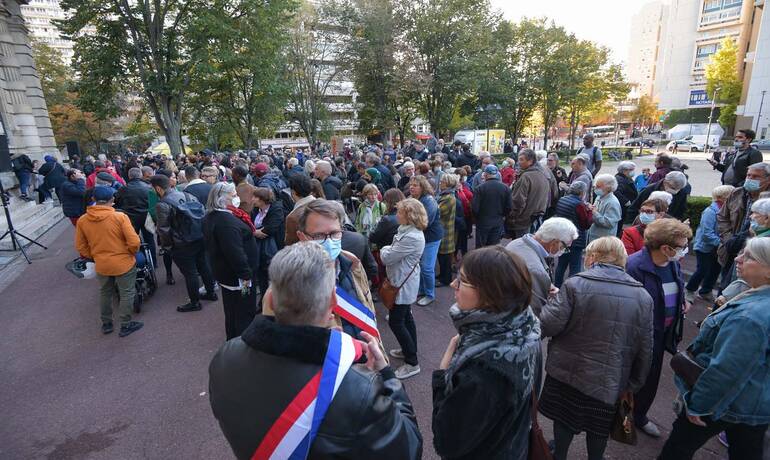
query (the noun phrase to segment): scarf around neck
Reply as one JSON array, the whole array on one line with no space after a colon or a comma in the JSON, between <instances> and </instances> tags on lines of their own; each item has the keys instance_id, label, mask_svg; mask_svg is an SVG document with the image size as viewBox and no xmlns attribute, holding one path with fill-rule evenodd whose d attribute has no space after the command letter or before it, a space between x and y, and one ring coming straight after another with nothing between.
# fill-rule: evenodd
<instances>
[{"instance_id":1,"label":"scarf around neck","mask_svg":"<svg viewBox=\"0 0 770 460\"><path fill-rule=\"evenodd\" d=\"M460 336L459 342L445 374L447 393L451 392L453 386L452 379L456 372L470 360L478 361L486 368L497 373L513 383L521 383L520 388L529 388L534 377L538 354L540 353L540 324L529 306L525 311L518 314L511 312L495 313L479 310L461 311L455 303L450 309L450 315Z\"/></svg>"},{"instance_id":2,"label":"scarf around neck","mask_svg":"<svg viewBox=\"0 0 770 460\"><path fill-rule=\"evenodd\" d=\"M256 230L255 226L250 217L248 213L241 209L235 207L231 205L228 205L227 208L234 216L243 222L248 226L252 233Z\"/></svg>"}]
</instances>

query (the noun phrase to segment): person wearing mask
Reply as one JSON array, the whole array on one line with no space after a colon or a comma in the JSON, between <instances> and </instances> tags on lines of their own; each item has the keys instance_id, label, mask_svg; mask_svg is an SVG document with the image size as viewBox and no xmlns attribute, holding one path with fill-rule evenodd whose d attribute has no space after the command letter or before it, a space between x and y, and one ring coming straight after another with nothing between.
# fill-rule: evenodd
<instances>
[{"instance_id":1,"label":"person wearing mask","mask_svg":"<svg viewBox=\"0 0 770 460\"><path fill-rule=\"evenodd\" d=\"M618 164L616 176L618 187L614 193L621 206L621 219L618 224L616 236L620 238L623 231L623 224L627 222L627 211L632 202L637 198L638 194L633 178L633 174L636 167L635 163L628 161L623 161Z\"/></svg>"},{"instance_id":2,"label":"person wearing mask","mask_svg":"<svg viewBox=\"0 0 770 460\"><path fill-rule=\"evenodd\" d=\"M651 194L656 191L664 191L672 195L672 200L669 205L667 212L669 216L680 220L684 219L687 206L687 198L691 191L691 187L685 174L679 171L672 171L665 175L665 179L655 182L651 181L649 185L639 193L636 199L628 208L627 217L628 221L633 221L638 215L641 204L651 198Z\"/></svg>"},{"instance_id":3,"label":"person wearing mask","mask_svg":"<svg viewBox=\"0 0 770 460\"><path fill-rule=\"evenodd\" d=\"M335 263L320 244L305 242L286 247L275 256L270 267L271 287L265 298L265 308L274 312L275 318L259 315L239 337L224 343L209 364L209 399L212 411L237 459L299 456L307 459L336 458L394 459L416 460L422 457L422 440L412 405L404 389L385 359L375 338L363 333L363 343L355 343L349 335L329 327L329 320L337 300L335 294ZM339 363L338 384L325 401L318 394L313 416L305 422L300 419L295 424L281 427L289 409L300 403L297 397L332 359ZM293 430L306 430L294 437L282 435L293 426ZM317 429L311 431L312 417L317 418ZM276 442L282 440L284 451L276 450ZM356 364L362 354L366 356L366 364Z\"/></svg>"},{"instance_id":4,"label":"person wearing mask","mask_svg":"<svg viewBox=\"0 0 770 460\"><path fill-rule=\"evenodd\" d=\"M202 310L201 300L215 301L219 299L214 289L214 281L206 256L202 228L202 219L205 214L204 207L190 194L175 189L167 176L159 174L151 178L151 184L159 198L156 208L157 224L156 229L162 248L171 254L173 260L184 276L189 302L176 308L182 313ZM199 275L203 282L206 291L202 296L199 292Z\"/></svg>"},{"instance_id":5,"label":"person wearing mask","mask_svg":"<svg viewBox=\"0 0 770 460\"><path fill-rule=\"evenodd\" d=\"M524 149L518 155L520 170L519 175L513 186L511 193L512 205L510 213L506 216L505 225L506 231L514 240L531 231L531 227L537 228L537 223L542 220L551 201L551 189L548 179L544 173L551 173L545 170L538 164L535 152L530 149Z\"/></svg>"},{"instance_id":6,"label":"person wearing mask","mask_svg":"<svg viewBox=\"0 0 770 460\"><path fill-rule=\"evenodd\" d=\"M679 261L686 255L692 231L689 226L675 219L665 218L650 223L645 230L644 235L645 245L644 249L630 256L627 265L627 272L631 277L640 282L653 300L653 345L652 362L648 376L643 386L634 394L634 422L643 432L653 437L660 437L660 432L657 426L647 418L647 413L655 398L663 364L664 352L676 353L678 344L682 338L684 322L684 314L690 309L690 303L685 301L684 282Z\"/></svg>"},{"instance_id":7,"label":"person wearing mask","mask_svg":"<svg viewBox=\"0 0 770 460\"><path fill-rule=\"evenodd\" d=\"M85 214L77 222L75 234L75 248L83 258L93 259L100 287L101 330L104 335L114 332L113 319L113 298L117 294L119 302L118 315L121 325L118 336L124 337L143 328L143 322L133 321L131 316L136 290L136 254L140 245L140 241L127 215L116 211L113 207L114 201L114 189L104 186L96 186L93 191L94 205L88 207Z\"/></svg>"},{"instance_id":8,"label":"person wearing mask","mask_svg":"<svg viewBox=\"0 0 770 460\"><path fill-rule=\"evenodd\" d=\"M648 225L658 219L667 218L666 213L668 206L662 199L647 199L641 206L639 215L637 217L639 223L628 227L623 230L622 240L628 256L642 250L644 246L644 231Z\"/></svg>"},{"instance_id":9,"label":"person wearing mask","mask_svg":"<svg viewBox=\"0 0 770 460\"><path fill-rule=\"evenodd\" d=\"M583 153L587 156L586 166L592 177L595 177L598 173L602 166L602 153L598 146L594 146L594 134L588 133L583 136L583 146L579 148L576 154L579 155Z\"/></svg>"},{"instance_id":10,"label":"person wearing mask","mask_svg":"<svg viewBox=\"0 0 770 460\"><path fill-rule=\"evenodd\" d=\"M653 313L653 301L641 284L624 272L627 256L620 240L612 235L592 241L586 249L586 270L567 280L554 298L544 305L539 317L543 337L552 337L548 346L545 383L540 397L539 410L542 414L552 420L555 444L554 460L569 459L568 450L575 434L585 431L589 460L602 460L616 410L616 403L625 394L639 390L645 382L650 366L653 337L652 321Z\"/></svg>"},{"instance_id":11,"label":"person wearing mask","mask_svg":"<svg viewBox=\"0 0 770 460\"><path fill-rule=\"evenodd\" d=\"M315 178L321 182L326 199L331 200L338 201L341 199L340 190L342 186L342 182L339 178L332 174L332 164L324 160L319 160L315 166Z\"/></svg>"},{"instance_id":12,"label":"person wearing mask","mask_svg":"<svg viewBox=\"0 0 770 460\"><path fill-rule=\"evenodd\" d=\"M530 272L533 296L530 303L534 313L538 317L542 307L547 301L553 289L553 284L549 259L561 257L577 240L579 234L574 224L565 218L554 217L545 221L541 227L533 234L526 234L519 238L510 242L505 248L521 257Z\"/></svg>"},{"instance_id":13,"label":"person wearing mask","mask_svg":"<svg viewBox=\"0 0 770 460\"><path fill-rule=\"evenodd\" d=\"M458 177L453 174L444 174L441 178L441 191L438 202L440 217L440 221L443 228L443 235L438 253L439 272L438 281L444 286L449 286L452 280L452 262L456 249L456 239L455 224L457 212L457 200L455 192L458 182Z\"/></svg>"},{"instance_id":14,"label":"person wearing mask","mask_svg":"<svg viewBox=\"0 0 770 460\"><path fill-rule=\"evenodd\" d=\"M593 219L593 223L588 231L587 237L589 242L604 236L615 236L617 233L617 226L622 226L621 217L622 212L620 203L614 193L617 189L618 185L616 178L610 174L601 174L595 177L595 181L594 194L596 198L591 208Z\"/></svg>"},{"instance_id":15,"label":"person wearing mask","mask_svg":"<svg viewBox=\"0 0 770 460\"><path fill-rule=\"evenodd\" d=\"M374 229L382 217L386 212L386 206L378 200L379 191L376 185L372 184L367 184L362 191L363 202L359 205L354 224L356 231L368 238L370 234Z\"/></svg>"},{"instance_id":16,"label":"person wearing mask","mask_svg":"<svg viewBox=\"0 0 770 460\"><path fill-rule=\"evenodd\" d=\"M78 219L84 212L85 180L85 175L79 170L74 168L67 171L65 182L60 186L61 195L62 211L65 217L69 219L73 226L76 226Z\"/></svg>"},{"instance_id":17,"label":"person wearing mask","mask_svg":"<svg viewBox=\"0 0 770 460\"><path fill-rule=\"evenodd\" d=\"M654 183L663 180L668 173L674 170L672 167L673 162L673 158L671 156L664 154L659 154L656 158L654 163L656 170L649 178L649 183Z\"/></svg>"},{"instance_id":18,"label":"person wearing mask","mask_svg":"<svg viewBox=\"0 0 770 460\"><path fill-rule=\"evenodd\" d=\"M428 219L428 224L424 230L425 246L420 263L420 280L418 306L426 306L432 303L435 298L435 267L439 250L443 236L443 228L441 224L439 207L434 197L434 191L425 176L414 176L410 183L410 196L420 201L425 208Z\"/></svg>"},{"instance_id":19,"label":"person wearing mask","mask_svg":"<svg viewBox=\"0 0 770 460\"><path fill-rule=\"evenodd\" d=\"M757 237L766 237L770 236L770 198L762 198L753 203L750 217L751 221L750 225L751 233Z\"/></svg>"},{"instance_id":20,"label":"person wearing mask","mask_svg":"<svg viewBox=\"0 0 770 460\"><path fill-rule=\"evenodd\" d=\"M641 192L649 184L650 170L649 168L643 168L642 173L637 175L634 180L635 187L637 192Z\"/></svg>"},{"instance_id":21,"label":"person wearing mask","mask_svg":"<svg viewBox=\"0 0 770 460\"><path fill-rule=\"evenodd\" d=\"M473 216L476 223L476 249L484 246L499 244L504 230L504 223L512 208L512 199L510 191L498 178L497 166L489 165L484 170L484 182L473 192L472 207Z\"/></svg>"},{"instance_id":22,"label":"person wearing mask","mask_svg":"<svg viewBox=\"0 0 770 460\"><path fill-rule=\"evenodd\" d=\"M569 251L559 255L553 282L557 288L561 287L568 269L570 277L582 272L583 251L587 244L587 232L593 222L593 215L589 205L585 202L584 197L588 191L585 184L581 181L576 181L570 185L565 196L558 201L555 216L566 219L573 224L577 232L577 236L569 247Z\"/></svg>"},{"instance_id":23,"label":"person wearing mask","mask_svg":"<svg viewBox=\"0 0 770 460\"><path fill-rule=\"evenodd\" d=\"M213 186L207 202L207 212L202 226L207 254L210 258L213 275L220 286L225 319L226 340L239 337L256 316L256 287L253 282L258 261L257 248L252 229L249 225L233 213L234 206L239 200L233 183L219 182Z\"/></svg>"},{"instance_id":24,"label":"person wearing mask","mask_svg":"<svg viewBox=\"0 0 770 460\"><path fill-rule=\"evenodd\" d=\"M712 291L716 283L721 268L718 261L717 250L721 242L717 226L717 215L721 207L732 192L735 187L728 185L724 185L715 188L712 192L712 204L704 209L701 215L700 223L696 231L693 247L696 257L696 269L686 286L686 297L689 302L693 302L697 292L697 297L710 303L714 301L714 297Z\"/></svg>"},{"instance_id":25,"label":"person wearing mask","mask_svg":"<svg viewBox=\"0 0 770 460\"><path fill-rule=\"evenodd\" d=\"M448 311L458 333L451 339L437 370L432 374L433 406L432 426L434 446L437 454L443 459L498 459L524 460L528 458L529 437L532 420L532 401L539 385L541 359L540 325L530 306L531 281L521 257L498 245L472 251L463 260L458 276L453 282L456 303Z\"/></svg>"},{"instance_id":26,"label":"person wearing mask","mask_svg":"<svg viewBox=\"0 0 770 460\"><path fill-rule=\"evenodd\" d=\"M212 188L214 183L216 183L217 173L215 168L211 167L206 167L200 174L195 166L187 166L185 169L185 174L188 180L188 184L184 191L194 196L202 203L207 203L209 194Z\"/></svg>"},{"instance_id":27,"label":"person wearing mask","mask_svg":"<svg viewBox=\"0 0 770 460\"><path fill-rule=\"evenodd\" d=\"M748 167L745 181L742 186L735 189L727 199L717 215L717 226L721 242L718 252L718 260L722 268L722 287L726 286L732 280L733 262L742 249L749 234L751 223L750 211L754 202L758 200L761 193L770 189L770 163L756 163Z\"/></svg>"},{"instance_id":28,"label":"person wearing mask","mask_svg":"<svg viewBox=\"0 0 770 460\"><path fill-rule=\"evenodd\" d=\"M710 314L701 324L698 335L687 350L693 359L704 368L691 388L681 377L675 376L675 382L683 402L671 433L658 458L662 460L691 459L697 450L711 438L721 432L726 433L729 460L762 460L766 433L770 419L770 308L770 238L754 238L748 242L744 251L736 260L738 275L751 287Z\"/></svg>"},{"instance_id":29,"label":"person wearing mask","mask_svg":"<svg viewBox=\"0 0 770 460\"><path fill-rule=\"evenodd\" d=\"M395 302L394 308L390 310L388 318L389 325L401 348L389 351L392 357L403 360L404 364L396 369L396 376L400 379L408 378L420 372L417 354L417 336L415 323L410 307L417 299L420 281L419 276L420 260L425 244L424 231L428 221L424 206L413 197L398 202L396 216L399 224L398 233L394 236L392 244L382 247L380 257L385 266L388 279L393 286L400 286Z\"/></svg>"},{"instance_id":30,"label":"person wearing mask","mask_svg":"<svg viewBox=\"0 0 770 460\"><path fill-rule=\"evenodd\" d=\"M722 172L721 180L723 184L738 187L743 186L748 171L748 167L754 164L763 162L763 156L761 152L751 145L757 133L750 129L742 129L737 131L734 137L734 151L727 154L723 162L718 162L711 158L707 160L715 170Z\"/></svg>"},{"instance_id":31,"label":"person wearing mask","mask_svg":"<svg viewBox=\"0 0 770 460\"><path fill-rule=\"evenodd\" d=\"M480 167L478 171L474 174L471 180L471 188L474 192L486 179L484 175L486 170L487 166L495 166L496 170L495 176L497 179L502 181L502 177L500 173L495 164L494 159L489 153L485 152L481 152L479 155Z\"/></svg>"}]
</instances>

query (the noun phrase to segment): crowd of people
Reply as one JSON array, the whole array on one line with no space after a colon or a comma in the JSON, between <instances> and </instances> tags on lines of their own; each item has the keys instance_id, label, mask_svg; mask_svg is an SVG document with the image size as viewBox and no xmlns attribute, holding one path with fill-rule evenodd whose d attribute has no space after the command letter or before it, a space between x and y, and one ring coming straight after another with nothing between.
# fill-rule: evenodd
<instances>
[{"instance_id":1,"label":"crowd of people","mask_svg":"<svg viewBox=\"0 0 770 460\"><path fill-rule=\"evenodd\" d=\"M73 159L55 190L76 230L76 248L82 257L94 260L100 284L102 333L113 333L112 297L118 296L121 338L142 328L131 316L139 244L149 246L154 267L162 258L167 284L175 284L172 265L183 275L188 299L176 309L186 315L222 298L226 342L210 363L210 406L237 458L330 458L421 458L422 439L408 395L400 381L420 373L418 328L412 308L433 308L439 288L453 289L455 301L448 313L457 330L433 376L433 445L441 458L528 458L531 428L537 412L553 421L552 455L565 460L574 436L585 431L589 459L602 459L622 399L633 400L632 420L641 433L660 438L660 428L646 416L656 396L666 353L678 353L686 315L696 297L714 307L686 352L700 373L694 385L677 373L680 409L660 459L687 459L715 434L723 438L731 459L760 459L770 414L770 232L770 166L752 151L753 131L743 130L732 153L714 164L725 184L717 188L694 233L686 214L691 181L678 157L658 155L655 170L636 173L635 163L622 160L611 174L590 134L566 171L559 156L522 148L501 158L470 152L468 145L412 142L401 150L375 145L347 147L341 152L264 150L232 153L206 151L173 159L144 155ZM386 319L399 347L386 350L379 335L375 304L390 295ZM692 245L698 267L686 284L680 263Z\"/></svg>"}]
</instances>

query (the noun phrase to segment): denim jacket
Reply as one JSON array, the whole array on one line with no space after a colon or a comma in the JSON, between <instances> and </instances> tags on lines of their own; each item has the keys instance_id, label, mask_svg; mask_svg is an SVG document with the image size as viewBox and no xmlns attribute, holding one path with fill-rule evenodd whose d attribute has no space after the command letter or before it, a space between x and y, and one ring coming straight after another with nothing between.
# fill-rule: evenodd
<instances>
[{"instance_id":1,"label":"denim jacket","mask_svg":"<svg viewBox=\"0 0 770 460\"><path fill-rule=\"evenodd\" d=\"M704 209L701 215L701 220L695 235L693 249L698 252L707 253L714 251L718 248L721 242L717 228L717 214L719 211L719 206L713 201L711 205Z\"/></svg>"},{"instance_id":2,"label":"denim jacket","mask_svg":"<svg viewBox=\"0 0 770 460\"><path fill-rule=\"evenodd\" d=\"M710 416L714 419L726 422L759 425L770 423L770 307L770 286L764 286L739 296L711 314L704 320L699 333L690 349L696 361L706 368L690 391L678 376L675 383L683 396L689 415Z\"/></svg>"}]
</instances>

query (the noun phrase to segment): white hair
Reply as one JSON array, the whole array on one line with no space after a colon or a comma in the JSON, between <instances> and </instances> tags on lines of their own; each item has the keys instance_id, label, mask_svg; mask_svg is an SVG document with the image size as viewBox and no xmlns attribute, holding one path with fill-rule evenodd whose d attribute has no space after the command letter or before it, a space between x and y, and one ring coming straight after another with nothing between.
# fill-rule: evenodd
<instances>
[{"instance_id":1,"label":"white hair","mask_svg":"<svg viewBox=\"0 0 770 460\"><path fill-rule=\"evenodd\" d=\"M616 191L618 187L617 179L613 175L609 174L600 174L595 177L594 182L594 186L598 186L600 183L606 185L610 185L612 192Z\"/></svg>"},{"instance_id":2,"label":"white hair","mask_svg":"<svg viewBox=\"0 0 770 460\"><path fill-rule=\"evenodd\" d=\"M634 162L628 161L622 161L618 164L617 169L617 173L622 173L626 171L631 171L635 170L637 166Z\"/></svg>"},{"instance_id":3,"label":"white hair","mask_svg":"<svg viewBox=\"0 0 770 460\"><path fill-rule=\"evenodd\" d=\"M332 168L331 163L325 160L318 160L315 164L315 168L320 167L323 172L327 174L331 174L332 170Z\"/></svg>"},{"instance_id":4,"label":"white hair","mask_svg":"<svg viewBox=\"0 0 770 460\"><path fill-rule=\"evenodd\" d=\"M753 203L751 208L751 212L755 212L764 216L770 216L770 198L763 198L765 199L760 199Z\"/></svg>"},{"instance_id":5,"label":"white hair","mask_svg":"<svg viewBox=\"0 0 770 460\"><path fill-rule=\"evenodd\" d=\"M283 248L272 258L269 268L269 276L273 302L272 306L277 321L284 324L307 325L314 325L322 322L330 306L330 302L336 279L334 264L321 245L314 242L299 242Z\"/></svg>"},{"instance_id":6,"label":"white hair","mask_svg":"<svg viewBox=\"0 0 770 460\"><path fill-rule=\"evenodd\" d=\"M299 163L297 159L295 158L290 158L287 162L287 164L290 168L295 166Z\"/></svg>"},{"instance_id":7,"label":"white hair","mask_svg":"<svg viewBox=\"0 0 770 460\"><path fill-rule=\"evenodd\" d=\"M402 167L405 169L414 168L415 168L414 162L408 161L404 163Z\"/></svg>"},{"instance_id":8,"label":"white hair","mask_svg":"<svg viewBox=\"0 0 770 460\"><path fill-rule=\"evenodd\" d=\"M667 173L664 179L670 186L675 187L680 190L687 186L687 178L683 172L677 171L672 171Z\"/></svg>"},{"instance_id":9,"label":"white hair","mask_svg":"<svg viewBox=\"0 0 770 460\"><path fill-rule=\"evenodd\" d=\"M770 238L765 238L761 237L759 238L752 238L747 241L745 249L745 253L749 254L754 260L767 267L770 267Z\"/></svg>"},{"instance_id":10,"label":"white hair","mask_svg":"<svg viewBox=\"0 0 770 460\"><path fill-rule=\"evenodd\" d=\"M749 166L747 170L762 170L764 173L766 177L770 177L770 163L756 163Z\"/></svg>"},{"instance_id":11,"label":"white hair","mask_svg":"<svg viewBox=\"0 0 770 460\"><path fill-rule=\"evenodd\" d=\"M673 199L673 195L671 193L663 191L653 191L648 198L649 200L656 199L665 202L669 207Z\"/></svg>"},{"instance_id":12,"label":"white hair","mask_svg":"<svg viewBox=\"0 0 770 460\"><path fill-rule=\"evenodd\" d=\"M557 217L553 217L543 222L543 223L535 234L540 240L547 243L552 241L557 240L567 243L577 239L578 235L578 231L575 225L568 219Z\"/></svg>"},{"instance_id":13,"label":"white hair","mask_svg":"<svg viewBox=\"0 0 770 460\"><path fill-rule=\"evenodd\" d=\"M217 182L212 187L207 200L206 207L208 211L221 210L225 210L232 201L232 194L236 192L235 186L233 183L223 182Z\"/></svg>"},{"instance_id":14,"label":"white hair","mask_svg":"<svg viewBox=\"0 0 770 460\"><path fill-rule=\"evenodd\" d=\"M315 166L315 162L312 160L307 160L305 163L304 167L304 171L309 175L314 172Z\"/></svg>"}]
</instances>

